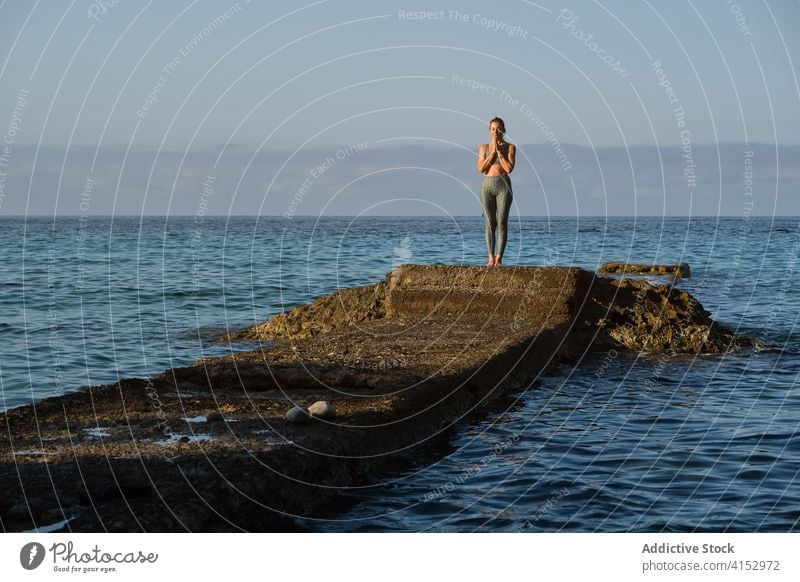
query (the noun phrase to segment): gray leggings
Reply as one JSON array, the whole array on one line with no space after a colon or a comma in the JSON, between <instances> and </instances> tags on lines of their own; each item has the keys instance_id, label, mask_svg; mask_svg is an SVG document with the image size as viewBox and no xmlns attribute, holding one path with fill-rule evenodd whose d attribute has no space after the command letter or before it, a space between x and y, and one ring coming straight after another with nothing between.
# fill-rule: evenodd
<instances>
[{"instance_id":1,"label":"gray leggings","mask_svg":"<svg viewBox=\"0 0 800 582\"><path fill-rule=\"evenodd\" d=\"M482 183L480 195L485 225L485 236L488 253L502 258L507 242L507 227L509 214L513 198L510 176L506 175L501 176L485 176ZM496 234L496 246L495 243L495 232Z\"/></svg>"}]
</instances>

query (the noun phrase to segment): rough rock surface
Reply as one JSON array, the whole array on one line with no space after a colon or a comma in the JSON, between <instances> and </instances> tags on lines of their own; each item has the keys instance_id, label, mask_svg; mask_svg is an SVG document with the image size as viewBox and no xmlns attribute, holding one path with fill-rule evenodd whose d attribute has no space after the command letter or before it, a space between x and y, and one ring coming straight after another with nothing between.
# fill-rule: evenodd
<instances>
[{"instance_id":1,"label":"rough rock surface","mask_svg":"<svg viewBox=\"0 0 800 582\"><path fill-rule=\"evenodd\" d=\"M671 275L682 278L688 278L692 275L688 264L683 262L682 263L665 265L632 263L606 262L598 269L598 273L605 274L632 274L665 275Z\"/></svg>"},{"instance_id":2,"label":"rough rock surface","mask_svg":"<svg viewBox=\"0 0 800 582\"><path fill-rule=\"evenodd\" d=\"M642 280L597 277L581 269L549 267L509 267L491 270L476 267L412 266L398 268L388 276L386 281L374 285L339 291L279 315L264 323L225 337L229 339L266 340L279 339L303 340L324 332L356 323L389 317L449 317L475 314L527 325L546 327L569 321L580 310L580 324L588 329L597 328L596 347L616 342L628 350L661 353L719 353L753 344L749 339L738 336L712 321L708 312L688 293L667 285L654 285ZM393 346L387 346L382 358L362 365L375 371L397 368ZM682 263L678 265L642 265L655 274L672 274L678 267L688 274L689 266ZM339 359L346 366L359 363L358 357L345 348ZM325 317L324 324L314 319L319 315ZM637 266L623 263L605 263L609 265Z\"/></svg>"},{"instance_id":3,"label":"rough rock surface","mask_svg":"<svg viewBox=\"0 0 800 582\"><path fill-rule=\"evenodd\" d=\"M256 350L200 361L192 366L168 370L153 379L132 379L55 398L0 414L5 431L0 441L0 528L12 532L66 521L65 531L280 531L297 529L292 516L318 516L336 499L336 488L361 484L367 477L416 455L419 447L498 395L525 388L556 363L574 361L588 350L622 349L694 353L721 352L755 343L718 326L690 295L667 286L654 286L644 281L603 278L581 269L550 267L458 267L409 265L399 268L376 285L343 290L280 315L234 337L276 340ZM334 418L297 425L286 419L286 411L294 407L307 408L318 401L327 401L337 410ZM197 422L211 410L221 412L226 422Z\"/></svg>"},{"instance_id":4,"label":"rough rock surface","mask_svg":"<svg viewBox=\"0 0 800 582\"><path fill-rule=\"evenodd\" d=\"M301 305L274 317L267 321L244 330L227 334L222 337L221 341L242 341L284 339L289 338L297 340L344 325L348 325L368 320L379 319L385 316L385 284L379 284L339 290L335 293L324 296L306 305Z\"/></svg>"}]
</instances>

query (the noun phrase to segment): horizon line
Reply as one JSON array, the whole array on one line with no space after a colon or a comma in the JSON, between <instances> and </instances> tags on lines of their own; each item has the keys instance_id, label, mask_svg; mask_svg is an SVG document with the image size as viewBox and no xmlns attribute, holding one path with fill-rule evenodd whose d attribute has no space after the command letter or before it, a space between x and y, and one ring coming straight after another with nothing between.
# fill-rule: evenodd
<instances>
[{"instance_id":1,"label":"horizon line","mask_svg":"<svg viewBox=\"0 0 800 582\"><path fill-rule=\"evenodd\" d=\"M248 217L253 218L282 218L288 221L298 218L441 218L480 218L483 214L455 215L446 216L436 215L418 215L414 214L402 215L391 214L378 215L333 214L321 216L310 214L296 214L287 219L283 214L203 214L202 218ZM129 218L197 218L197 214L91 214L87 215L75 214L32 214L0 214L0 218L87 218L91 217L102 218L116 217ZM562 215L553 214L549 215L515 215L519 218L660 218L730 218L743 219L744 215L736 214L732 215L720 214L670 215L620 215L612 214ZM800 219L800 215L747 214L747 218L795 218Z\"/></svg>"},{"instance_id":2,"label":"horizon line","mask_svg":"<svg viewBox=\"0 0 800 582\"><path fill-rule=\"evenodd\" d=\"M610 148L631 149L641 147L681 147L682 143L651 143L587 145L570 142L559 142L561 146L591 149ZM693 147L732 145L787 147L800 147L800 143L783 143L760 141L731 141L692 143ZM148 147L157 148L161 151L185 151L186 148L161 147L157 144L143 144L107 143L103 147L120 148ZM40 144L29 143L15 145L21 148L29 147L78 148L99 148L98 144ZM197 144L193 147L197 149L220 147L224 146L226 149L247 147L254 150L257 145L215 143L213 144ZM524 143L520 142L512 142L519 146L545 146L552 147L549 141ZM342 147L350 142L341 142L336 144L320 145L302 149L311 150L333 147ZM382 145L372 147L382 147L388 149L406 147L411 147L411 144L399 145ZM260 151L292 151L293 148L279 149L260 148ZM447 146L433 145L433 149L447 149ZM454 144L463 146L466 144Z\"/></svg>"}]
</instances>

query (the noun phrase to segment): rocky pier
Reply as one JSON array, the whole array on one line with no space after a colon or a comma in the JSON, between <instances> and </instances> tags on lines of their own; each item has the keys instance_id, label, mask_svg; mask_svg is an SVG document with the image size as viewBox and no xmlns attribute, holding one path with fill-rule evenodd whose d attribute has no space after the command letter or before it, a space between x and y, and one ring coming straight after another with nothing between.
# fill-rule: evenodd
<instances>
[{"instance_id":1,"label":"rocky pier","mask_svg":"<svg viewBox=\"0 0 800 582\"><path fill-rule=\"evenodd\" d=\"M0 414L4 429L0 441L0 526L5 532L45 528L66 531L292 531L298 529L293 518L324 515L335 502L338 488L360 485L379 472L413 457L425 443L501 394L535 388L535 379L558 363L579 361L587 352L615 349L664 353L721 353L754 345L752 340L736 335L716 323L692 296L669 285L653 285L645 281L602 277L583 269L564 267L477 267L404 265L373 285L341 290L243 331L227 335L222 341L262 341L260 349L200 361L189 367L170 369L157 376L92 387Z\"/></svg>"}]
</instances>

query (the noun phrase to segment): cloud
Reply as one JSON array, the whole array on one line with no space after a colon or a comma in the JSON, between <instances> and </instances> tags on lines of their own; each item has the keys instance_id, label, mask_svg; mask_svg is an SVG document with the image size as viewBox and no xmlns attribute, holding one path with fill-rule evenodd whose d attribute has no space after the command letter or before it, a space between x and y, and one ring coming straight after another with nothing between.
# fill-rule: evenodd
<instances>
[{"instance_id":1,"label":"cloud","mask_svg":"<svg viewBox=\"0 0 800 582\"><path fill-rule=\"evenodd\" d=\"M73 147L67 150L52 147L16 146L7 173L1 210L5 214L106 214L195 215L204 201L209 214L245 214L284 215L292 206L294 214L361 214L480 215L478 196L481 178L476 170L474 149L419 146L378 146L368 143L361 148L350 148L255 152L235 145L225 150L211 147L183 152L137 146L128 151L121 147ZM752 202L752 214L800 215L800 146L728 144L694 146L689 157L678 148L650 146L590 148L565 144L560 158L549 144L519 145L516 167L512 175L516 210L523 215L716 215L742 215L745 204ZM752 151L753 196L745 192L745 153ZM690 168L696 178L689 180L685 172ZM208 196L208 183L214 187Z\"/></svg>"}]
</instances>

